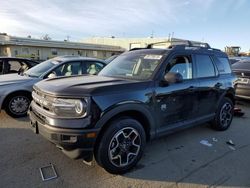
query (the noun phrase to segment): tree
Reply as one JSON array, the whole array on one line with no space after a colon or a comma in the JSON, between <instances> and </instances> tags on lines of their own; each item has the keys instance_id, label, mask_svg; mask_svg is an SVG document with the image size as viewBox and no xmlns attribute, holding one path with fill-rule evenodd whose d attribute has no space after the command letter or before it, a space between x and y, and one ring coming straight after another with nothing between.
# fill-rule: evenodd
<instances>
[{"instance_id":1,"label":"tree","mask_svg":"<svg viewBox=\"0 0 250 188\"><path fill-rule=\"evenodd\" d=\"M46 35L42 36L42 39L45 40L51 40L51 36L50 38L48 34L44 34Z\"/></svg>"}]
</instances>

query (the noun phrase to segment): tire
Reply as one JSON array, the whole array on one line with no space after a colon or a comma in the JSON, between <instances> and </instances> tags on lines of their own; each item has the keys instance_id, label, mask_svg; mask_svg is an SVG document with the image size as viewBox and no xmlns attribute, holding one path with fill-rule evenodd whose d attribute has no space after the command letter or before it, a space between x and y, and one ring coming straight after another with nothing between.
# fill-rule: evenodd
<instances>
[{"instance_id":1,"label":"tire","mask_svg":"<svg viewBox=\"0 0 250 188\"><path fill-rule=\"evenodd\" d=\"M142 156L145 147L146 141L146 137L145 132L141 124L136 120L128 117L124 117L116 120L110 123L108 127L103 134L98 146L96 148L95 154L95 158L98 164L104 168L108 172L114 174L123 174L125 173L135 166Z\"/></svg>"},{"instance_id":2,"label":"tire","mask_svg":"<svg viewBox=\"0 0 250 188\"><path fill-rule=\"evenodd\" d=\"M219 131L223 131L229 128L231 124L233 118L234 112L234 106L233 101L226 97L222 99L221 103L220 103L218 108L214 119L212 123L212 128Z\"/></svg>"},{"instance_id":3,"label":"tire","mask_svg":"<svg viewBox=\"0 0 250 188\"><path fill-rule=\"evenodd\" d=\"M25 94L19 93L21 94L18 94L12 95L7 98L5 102L5 109L6 113L12 117L17 118L23 117L27 116L27 112L31 101L31 98Z\"/></svg>"}]
</instances>

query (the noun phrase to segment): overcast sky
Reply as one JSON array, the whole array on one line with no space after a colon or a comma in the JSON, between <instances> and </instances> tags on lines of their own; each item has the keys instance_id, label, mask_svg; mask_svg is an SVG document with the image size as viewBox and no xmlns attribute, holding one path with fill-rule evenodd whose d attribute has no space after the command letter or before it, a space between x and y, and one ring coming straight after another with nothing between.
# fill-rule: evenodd
<instances>
[{"instance_id":1,"label":"overcast sky","mask_svg":"<svg viewBox=\"0 0 250 188\"><path fill-rule=\"evenodd\" d=\"M35 38L39 38L46 33L54 40L64 40L68 34L71 41L78 41L82 39L95 36L106 37L112 36L119 37L149 37L153 33L153 37L168 37L169 33L174 33L174 37L193 40L203 40L209 43L214 47L223 49L228 45L237 45L241 46L243 51L250 50L250 36L249 32L250 26L250 0L39 0L0 0L0 32L5 32L10 35L27 37L26 36L30 35Z\"/></svg>"}]
</instances>

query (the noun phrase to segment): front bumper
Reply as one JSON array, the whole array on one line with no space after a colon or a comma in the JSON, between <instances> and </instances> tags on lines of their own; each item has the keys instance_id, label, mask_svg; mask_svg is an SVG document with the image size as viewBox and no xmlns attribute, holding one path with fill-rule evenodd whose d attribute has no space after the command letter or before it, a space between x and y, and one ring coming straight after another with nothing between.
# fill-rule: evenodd
<instances>
[{"instance_id":1,"label":"front bumper","mask_svg":"<svg viewBox=\"0 0 250 188\"><path fill-rule=\"evenodd\" d=\"M236 97L240 98L249 99L250 99L250 87L249 83L248 85L243 84L245 85L241 84L237 84L236 88L235 92L236 90Z\"/></svg>"},{"instance_id":2,"label":"front bumper","mask_svg":"<svg viewBox=\"0 0 250 188\"><path fill-rule=\"evenodd\" d=\"M59 148L68 156L73 159L82 158L87 161L91 161L93 156L93 150L96 137L99 131L99 129L80 129L64 128L52 126L43 121L41 117L43 115L39 113L31 106L28 113L30 118L30 123L31 127L36 134L40 134L45 138L56 145Z\"/></svg>"}]
</instances>

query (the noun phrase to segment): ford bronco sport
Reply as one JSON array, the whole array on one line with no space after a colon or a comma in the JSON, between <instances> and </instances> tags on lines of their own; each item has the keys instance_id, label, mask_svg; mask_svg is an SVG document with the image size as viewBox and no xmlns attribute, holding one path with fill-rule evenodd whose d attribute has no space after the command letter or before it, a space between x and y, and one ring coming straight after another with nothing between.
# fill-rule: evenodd
<instances>
[{"instance_id":1,"label":"ford bronco sport","mask_svg":"<svg viewBox=\"0 0 250 188\"><path fill-rule=\"evenodd\" d=\"M156 49L151 45L143 49L136 49L126 52L119 56L104 68L98 75L86 76L76 76L48 79L35 84L33 94L33 100L30 106L29 113L32 129L56 145L67 155L72 158L80 158L90 162L94 157L98 164L110 173L121 174L126 172L136 165L143 153L146 141L165 135L174 131L182 129L207 122L211 123L212 128L221 131L228 129L233 118L234 100L235 92L232 83L237 79L231 71L227 55L222 51L211 48L208 44L202 45L197 45L188 41L183 44L173 45L166 49Z\"/></svg>"}]
</instances>

